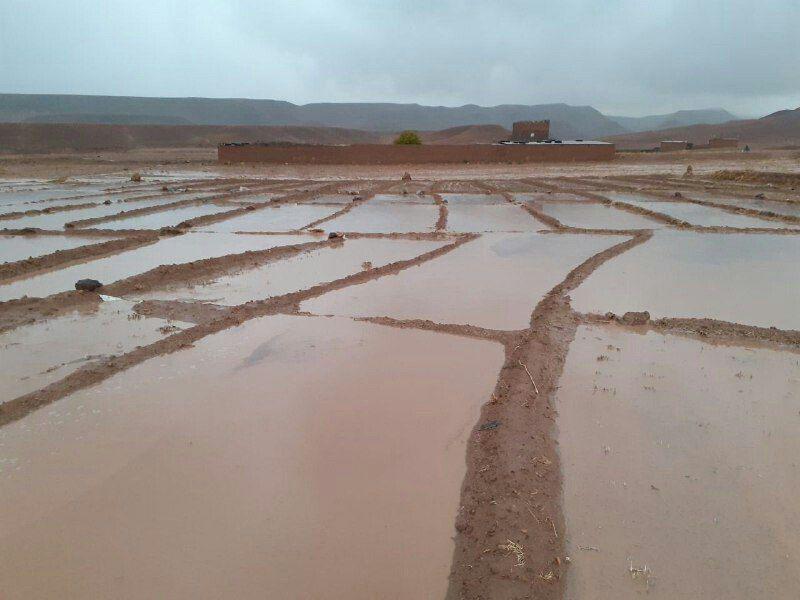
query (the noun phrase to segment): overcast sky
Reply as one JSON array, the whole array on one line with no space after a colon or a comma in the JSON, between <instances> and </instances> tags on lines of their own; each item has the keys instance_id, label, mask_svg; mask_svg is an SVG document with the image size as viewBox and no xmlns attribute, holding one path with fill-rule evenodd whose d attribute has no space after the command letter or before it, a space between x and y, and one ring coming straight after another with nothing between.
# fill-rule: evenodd
<instances>
[{"instance_id":1,"label":"overcast sky","mask_svg":"<svg viewBox=\"0 0 800 600\"><path fill-rule=\"evenodd\" d=\"M642 115L688 108L723 107L743 116L759 116L778 109L800 107L800 0L461 0L0 0L0 92L270 98L302 103L322 101L388 101L443 105L564 103L594 106L607 114Z\"/></svg>"}]
</instances>

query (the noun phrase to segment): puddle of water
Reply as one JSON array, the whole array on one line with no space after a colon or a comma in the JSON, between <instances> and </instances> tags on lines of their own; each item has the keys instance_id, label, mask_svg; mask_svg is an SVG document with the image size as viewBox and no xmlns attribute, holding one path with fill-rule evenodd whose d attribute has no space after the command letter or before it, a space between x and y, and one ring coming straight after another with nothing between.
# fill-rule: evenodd
<instances>
[{"instance_id":1,"label":"puddle of water","mask_svg":"<svg viewBox=\"0 0 800 600\"><path fill-rule=\"evenodd\" d=\"M647 566L652 571L648 599L715 598L735 599L800 597L800 523L795 515L800 482L796 459L800 452L797 409L800 398L799 355L760 349L717 347L693 340L650 333L639 335L612 329L581 327L571 345L557 395L560 450L564 475L564 505L568 554L572 559L567 581L567 598L643 598L647 591L644 577L632 578L628 568ZM610 358L598 363L597 356Z\"/></svg>"},{"instance_id":2,"label":"puddle of water","mask_svg":"<svg viewBox=\"0 0 800 600\"><path fill-rule=\"evenodd\" d=\"M327 231L347 231L377 233L408 232L422 232L434 230L439 214L438 207L425 205L374 203L370 201L354 208L344 215L323 224Z\"/></svg>"},{"instance_id":3,"label":"puddle of water","mask_svg":"<svg viewBox=\"0 0 800 600\"><path fill-rule=\"evenodd\" d=\"M390 204L397 203L424 204L434 204L433 196L429 195L420 196L415 193L404 194L400 193L398 194L377 194L369 201L381 204L386 203Z\"/></svg>"},{"instance_id":4,"label":"puddle of water","mask_svg":"<svg viewBox=\"0 0 800 600\"><path fill-rule=\"evenodd\" d=\"M86 278L96 279L107 284L147 271L161 265L184 263L206 258L216 257L253 250L261 250L281 245L309 242L313 239L309 236L253 236L230 234L207 234L199 232L164 238L153 244L114 255L0 285L0 301L19 298L25 295L32 297L41 297L73 289L76 281Z\"/></svg>"},{"instance_id":5,"label":"puddle of water","mask_svg":"<svg viewBox=\"0 0 800 600\"><path fill-rule=\"evenodd\" d=\"M70 236L48 235L34 236L36 235L15 236L1 235L0 240L0 263L17 261L49 254L61 250L65 250L82 246L102 243L109 240L105 238Z\"/></svg>"},{"instance_id":6,"label":"puddle of water","mask_svg":"<svg viewBox=\"0 0 800 600\"><path fill-rule=\"evenodd\" d=\"M765 199L749 199L725 197L725 196L720 197L709 193L692 191L684 193L689 197L701 200L706 200L721 204L761 211L770 211L779 214L800 217L800 203L792 203L772 201Z\"/></svg>"},{"instance_id":7,"label":"puddle of water","mask_svg":"<svg viewBox=\"0 0 800 600\"><path fill-rule=\"evenodd\" d=\"M153 359L36 412L0 431L3 459L0 492L0 572L6 598L57 597L103 597L113 588L116 597L355 598L419 598L444 596L454 546L451 538L465 466L466 440L483 404L491 393L504 358L501 345L422 331L402 330L346 320L279 316L255 320L199 341L193 348Z\"/></svg>"},{"instance_id":8,"label":"puddle of water","mask_svg":"<svg viewBox=\"0 0 800 600\"><path fill-rule=\"evenodd\" d=\"M196 300L226 305L235 305L305 289L321 283L332 281L363 270L366 260L373 267L379 267L397 261L410 259L441 246L444 242L375 239L346 240L342 245L321 249L263 265L262 267L219 278L211 283L189 287L182 287L167 291L158 291L135 298L142 299Z\"/></svg>"},{"instance_id":9,"label":"puddle of water","mask_svg":"<svg viewBox=\"0 0 800 600\"><path fill-rule=\"evenodd\" d=\"M161 227L174 226L184 221L207 215L234 210L235 206L224 206L213 204L206 204L197 206L189 206L168 210L101 223L91 226L96 228L116 230L133 229L160 229Z\"/></svg>"},{"instance_id":10,"label":"puddle of water","mask_svg":"<svg viewBox=\"0 0 800 600\"><path fill-rule=\"evenodd\" d=\"M209 225L204 227L207 231L224 232L246 231L250 232L265 231L284 231L297 230L315 221L331 215L339 209L335 207L317 206L301 204L287 204L271 208L267 208L251 212L244 215Z\"/></svg>"},{"instance_id":11,"label":"puddle of water","mask_svg":"<svg viewBox=\"0 0 800 600\"><path fill-rule=\"evenodd\" d=\"M729 213L720 209L684 202L678 202L648 199L640 195L615 192L606 192L602 194L612 200L623 202L670 216L698 226L712 227L721 226L748 228L787 228L788 224L773 221L769 221L743 215Z\"/></svg>"},{"instance_id":12,"label":"puddle of water","mask_svg":"<svg viewBox=\"0 0 800 600\"><path fill-rule=\"evenodd\" d=\"M563 224L567 226L582 228L611 229L651 229L664 228L664 224L654 220L622 210L596 203L583 202L577 203L544 202L539 205L539 209L546 214L558 220Z\"/></svg>"},{"instance_id":13,"label":"puddle of water","mask_svg":"<svg viewBox=\"0 0 800 600\"><path fill-rule=\"evenodd\" d=\"M434 260L404 271L395 276L379 278L364 284L332 292L303 303L301 309L318 314L334 314L356 316L387 316L403 319L423 318L442 323L470 324L497 329L518 329L528 327L532 311L541 298L563 279L570 270L594 254L625 239L621 236L555 235L530 233L526 234L486 234Z\"/></svg>"},{"instance_id":14,"label":"puddle of water","mask_svg":"<svg viewBox=\"0 0 800 600\"><path fill-rule=\"evenodd\" d=\"M508 203L504 197L496 194L474 194L462 193L460 194L450 193L441 194L442 198L448 202L449 206L453 206L466 204L483 205L503 205Z\"/></svg>"},{"instance_id":15,"label":"puddle of water","mask_svg":"<svg viewBox=\"0 0 800 600\"><path fill-rule=\"evenodd\" d=\"M664 230L656 232L651 240L626 252L601 266L572 294L573 306L577 311L602 313L648 310L653 318L668 317L710 318L765 327L774 326L784 329L800 329L800 313L796 310L800 303L800 239L794 236L734 234L703 234Z\"/></svg>"},{"instance_id":16,"label":"puddle of water","mask_svg":"<svg viewBox=\"0 0 800 600\"><path fill-rule=\"evenodd\" d=\"M448 206L447 230L454 232L480 232L493 231L497 232L512 231L534 231L548 227L520 207L507 202L495 205L479 204L460 204L452 201Z\"/></svg>"},{"instance_id":17,"label":"puddle of water","mask_svg":"<svg viewBox=\"0 0 800 600\"><path fill-rule=\"evenodd\" d=\"M158 329L168 325L185 327L190 325L156 318L142 318L131 310L133 303L121 299L103 303L87 312L79 312L21 327L0 335L0 403L42 388L100 357L122 354L138 346L150 344L170 332L163 332Z\"/></svg>"}]
</instances>

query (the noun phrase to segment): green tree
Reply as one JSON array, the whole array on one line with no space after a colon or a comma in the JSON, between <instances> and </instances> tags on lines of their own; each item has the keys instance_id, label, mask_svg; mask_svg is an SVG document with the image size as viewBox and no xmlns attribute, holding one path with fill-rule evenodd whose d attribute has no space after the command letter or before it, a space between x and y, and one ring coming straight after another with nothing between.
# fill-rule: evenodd
<instances>
[{"instance_id":1,"label":"green tree","mask_svg":"<svg viewBox=\"0 0 800 600\"><path fill-rule=\"evenodd\" d=\"M395 140L393 144L400 145L421 145L422 143L421 139L417 133L411 130L402 132Z\"/></svg>"}]
</instances>

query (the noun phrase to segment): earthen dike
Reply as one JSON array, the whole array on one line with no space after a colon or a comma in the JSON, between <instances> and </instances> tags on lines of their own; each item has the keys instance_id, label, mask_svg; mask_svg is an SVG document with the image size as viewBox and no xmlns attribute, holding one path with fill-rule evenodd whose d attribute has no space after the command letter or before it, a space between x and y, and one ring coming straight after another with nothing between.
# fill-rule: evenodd
<instances>
[{"instance_id":1,"label":"earthen dike","mask_svg":"<svg viewBox=\"0 0 800 600\"><path fill-rule=\"evenodd\" d=\"M411 146L380 144L329 145L223 144L218 145L218 161L223 164L256 162L286 164L312 164L323 165L346 164L372 165L399 164L519 163L609 161L615 157L615 146L611 144L592 142L583 143L579 142L553 143L512 144L425 145Z\"/></svg>"}]
</instances>

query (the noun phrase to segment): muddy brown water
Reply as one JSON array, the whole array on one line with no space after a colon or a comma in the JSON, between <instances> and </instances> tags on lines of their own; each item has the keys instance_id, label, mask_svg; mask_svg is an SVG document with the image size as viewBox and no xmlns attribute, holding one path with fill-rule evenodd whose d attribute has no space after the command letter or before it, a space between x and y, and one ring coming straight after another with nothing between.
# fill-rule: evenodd
<instances>
[{"instance_id":1,"label":"muddy brown water","mask_svg":"<svg viewBox=\"0 0 800 600\"><path fill-rule=\"evenodd\" d=\"M483 204L461 203L454 201L448 204L447 230L454 232L511 232L532 231L547 229L546 225L538 220L519 206L506 202L502 204Z\"/></svg>"},{"instance_id":2,"label":"muddy brown water","mask_svg":"<svg viewBox=\"0 0 800 600\"><path fill-rule=\"evenodd\" d=\"M475 205L499 205L507 203L505 198L498 194L480 194L458 193L443 193L441 198L454 205L462 205L466 204Z\"/></svg>"},{"instance_id":3,"label":"muddy brown water","mask_svg":"<svg viewBox=\"0 0 800 600\"><path fill-rule=\"evenodd\" d=\"M720 209L686 202L677 202L656 200L641 195L613 192L603 192L604 196L615 201L619 201L676 218L694 225L709 227L718 227L723 226L745 228L785 228L791 226L785 223L760 219L744 215L730 213Z\"/></svg>"},{"instance_id":4,"label":"muddy brown water","mask_svg":"<svg viewBox=\"0 0 800 600\"><path fill-rule=\"evenodd\" d=\"M370 201L354 208L345 214L323 224L324 228L329 231L354 231L370 233L413 232L424 232L433 230L439 216L438 207L431 205L421 205L381 203L374 203Z\"/></svg>"},{"instance_id":5,"label":"muddy brown water","mask_svg":"<svg viewBox=\"0 0 800 600\"><path fill-rule=\"evenodd\" d=\"M795 598L800 596L800 524L796 508L800 487L800 417L800 358L798 354L751 348L716 346L670 335L627 333L616 328L580 327L571 346L557 396L559 444L564 476L564 508L568 554L571 558L566 597L572 599ZM632 577L630 567L649 570Z\"/></svg>"},{"instance_id":6,"label":"muddy brown water","mask_svg":"<svg viewBox=\"0 0 800 600\"><path fill-rule=\"evenodd\" d=\"M165 237L152 244L117 254L17 280L0 286L0 301L26 296L33 297L42 297L74 288L74 283L80 279L91 278L106 284L148 271L160 265L185 263L206 258L216 257L253 250L262 250L277 246L312 241L312 236L254 236L230 234L212 234L197 232L174 237Z\"/></svg>"},{"instance_id":7,"label":"muddy brown water","mask_svg":"<svg viewBox=\"0 0 800 600\"><path fill-rule=\"evenodd\" d=\"M127 296L142 299L194 300L225 305L235 305L309 288L318 284L335 280L368 268L378 267L401 260L408 260L442 246L447 242L418 241L364 238L346 240L343 244L324 248L266 264L260 267L221 277L209 283L189 287L181 286L168 290L162 290L139 296Z\"/></svg>"},{"instance_id":8,"label":"muddy brown water","mask_svg":"<svg viewBox=\"0 0 800 600\"><path fill-rule=\"evenodd\" d=\"M666 226L661 222L598 203L578 203L544 202L537 208L546 214L556 219L566 226L580 228L611 229L651 229L662 228Z\"/></svg>"},{"instance_id":9,"label":"muddy brown water","mask_svg":"<svg viewBox=\"0 0 800 600\"><path fill-rule=\"evenodd\" d=\"M91 237L48 235L19 235L15 236L5 235L0 235L0 263L20 261L28 258L40 256L61 250L65 250L82 246L100 243L107 240L106 238L100 239Z\"/></svg>"},{"instance_id":10,"label":"muddy brown water","mask_svg":"<svg viewBox=\"0 0 800 600\"><path fill-rule=\"evenodd\" d=\"M629 311L648 310L653 318L668 317L710 318L763 327L774 326L783 329L800 329L800 285L800 238L794 235L746 234L720 234L662 230L656 232L652 239L603 265L572 293L573 306L576 310L603 314L609 311L619 314Z\"/></svg>"},{"instance_id":11,"label":"muddy brown water","mask_svg":"<svg viewBox=\"0 0 800 600\"><path fill-rule=\"evenodd\" d=\"M155 318L146 318L132 313L132 302L114 299L85 310L23 326L0 335L0 403L42 388L90 362L99 358L121 354L141 345L146 345L164 337L166 332L158 329L167 326L185 328L186 324Z\"/></svg>"},{"instance_id":12,"label":"muddy brown water","mask_svg":"<svg viewBox=\"0 0 800 600\"><path fill-rule=\"evenodd\" d=\"M319 206L300 204L288 204L259 210L202 227L203 230L218 232L230 232L243 231L247 232L270 231L286 231L300 229L315 221L330 216L339 209L337 207Z\"/></svg>"},{"instance_id":13,"label":"muddy brown water","mask_svg":"<svg viewBox=\"0 0 800 600\"><path fill-rule=\"evenodd\" d=\"M92 388L77 393L0 430L0 504L0 570L4 598L60 597L279 598L443 598L454 546L451 539L465 465L465 444L483 402L489 397L504 359L502 346L490 342L335 319L279 316L259 319L201 340L191 349L150 360Z\"/></svg>"},{"instance_id":14,"label":"muddy brown water","mask_svg":"<svg viewBox=\"0 0 800 600\"><path fill-rule=\"evenodd\" d=\"M91 226L96 228L118 230L130 229L149 230L155 230L169 226L175 226L184 221L199 217L233 210L235 207L228 205L205 204L196 206L187 206L139 216L135 216L96 224Z\"/></svg>"},{"instance_id":15,"label":"muddy brown water","mask_svg":"<svg viewBox=\"0 0 800 600\"><path fill-rule=\"evenodd\" d=\"M498 329L527 328L534 307L541 298L564 278L570 270L594 254L626 239L622 236L554 235L527 233L523 234L486 234L432 261L402 272L396 276L382 278L333 292L301 304L301 309L317 314L332 314L358 316L386 316L402 319L424 318L443 323L469 324Z\"/></svg>"}]
</instances>

